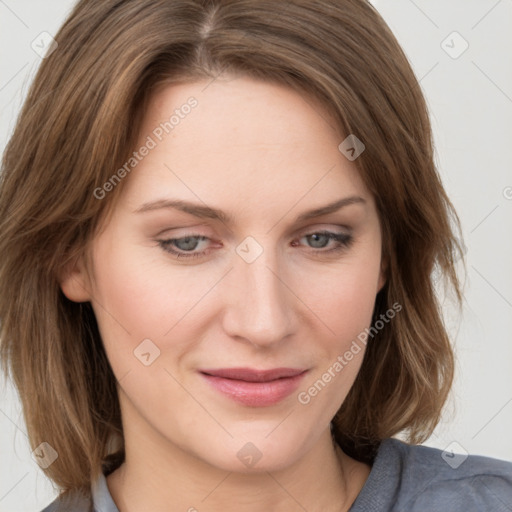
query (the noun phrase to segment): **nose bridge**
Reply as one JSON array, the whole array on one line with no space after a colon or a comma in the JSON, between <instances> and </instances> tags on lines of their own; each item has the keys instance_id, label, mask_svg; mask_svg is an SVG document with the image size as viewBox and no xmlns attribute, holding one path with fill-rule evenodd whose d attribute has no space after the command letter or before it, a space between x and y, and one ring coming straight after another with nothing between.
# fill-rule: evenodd
<instances>
[{"instance_id":1,"label":"nose bridge","mask_svg":"<svg viewBox=\"0 0 512 512\"><path fill-rule=\"evenodd\" d=\"M254 239L245 241L237 247L237 253L234 258L234 268L231 274L232 283L228 310L225 315L225 329L232 336L244 338L254 344L261 345L268 345L277 342L290 333L293 308L291 301L293 297L285 285L286 279L280 269L284 268L280 261L275 249L268 247L264 249L261 244L256 245Z\"/></svg>"}]
</instances>

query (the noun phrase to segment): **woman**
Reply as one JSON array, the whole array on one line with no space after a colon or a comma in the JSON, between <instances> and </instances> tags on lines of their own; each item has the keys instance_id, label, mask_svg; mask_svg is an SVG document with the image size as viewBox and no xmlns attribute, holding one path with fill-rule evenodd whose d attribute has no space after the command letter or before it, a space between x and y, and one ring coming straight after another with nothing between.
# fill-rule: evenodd
<instances>
[{"instance_id":1,"label":"woman","mask_svg":"<svg viewBox=\"0 0 512 512\"><path fill-rule=\"evenodd\" d=\"M63 492L45 511L288 510L504 510L512 501L512 463L474 456L467 458L414 444L426 440L437 424L453 378L453 356L431 277L438 267L460 302L462 295L454 263L463 254L454 232L459 220L435 170L429 119L420 88L400 47L379 14L366 1L81 0L55 38L59 46L42 64L4 156L0 198L0 305L2 362L20 391L29 435L41 468ZM391 438L400 434L408 443Z\"/></svg>"}]
</instances>

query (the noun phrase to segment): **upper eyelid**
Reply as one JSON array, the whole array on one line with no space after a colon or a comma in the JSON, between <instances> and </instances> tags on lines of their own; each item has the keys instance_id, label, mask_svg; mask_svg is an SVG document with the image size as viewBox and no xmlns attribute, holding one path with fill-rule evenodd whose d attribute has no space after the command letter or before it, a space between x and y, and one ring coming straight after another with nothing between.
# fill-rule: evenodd
<instances>
[{"instance_id":1,"label":"upper eyelid","mask_svg":"<svg viewBox=\"0 0 512 512\"><path fill-rule=\"evenodd\" d=\"M182 228L173 228L160 231L156 236L159 237L167 237L167 239L179 239L193 236L196 237L205 237L211 240L215 240L216 237L209 236L209 235L199 231L199 229L192 227L184 227ZM293 236L295 237L300 236L304 236L321 232L329 232L335 234L353 234L353 227L346 225L336 225L335 229L331 223L328 227L306 227L295 230ZM166 235L169 231L178 231L183 230L183 234L175 235L175 233ZM336 229L343 229L344 231L340 233ZM194 230L198 229L198 231Z\"/></svg>"}]
</instances>

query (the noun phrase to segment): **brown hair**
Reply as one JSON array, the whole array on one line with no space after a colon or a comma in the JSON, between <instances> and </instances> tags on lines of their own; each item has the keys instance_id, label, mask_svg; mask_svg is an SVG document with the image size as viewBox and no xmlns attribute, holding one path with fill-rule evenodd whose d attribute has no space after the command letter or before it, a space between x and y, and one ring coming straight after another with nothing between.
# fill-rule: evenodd
<instances>
[{"instance_id":1,"label":"brown hair","mask_svg":"<svg viewBox=\"0 0 512 512\"><path fill-rule=\"evenodd\" d=\"M59 47L41 64L4 155L0 187L0 354L5 373L10 372L20 395L32 448L45 441L57 450L60 457L43 472L63 490L88 488L102 469L109 474L124 458L123 433L115 378L105 354L91 305L67 301L58 284L65 264L86 253L100 223L123 188L123 182L101 201L92 192L109 180L133 150L144 109L157 85L215 77L225 71L286 85L323 104L342 134L355 134L367 147L355 162L363 180L375 198L383 233L383 256L387 264L387 282L376 298L374 320L398 302L404 309L380 331L377 340L370 340L359 375L332 424L334 438L348 453L361 460L370 460L382 439L404 432L411 443L421 442L428 437L439 420L453 377L453 356L431 274L438 267L461 305L462 295L455 264L463 251L453 229L461 224L443 188L434 162L431 129L426 104L413 72L399 44L377 11L366 0L81 0L55 37Z\"/></svg>"}]
</instances>

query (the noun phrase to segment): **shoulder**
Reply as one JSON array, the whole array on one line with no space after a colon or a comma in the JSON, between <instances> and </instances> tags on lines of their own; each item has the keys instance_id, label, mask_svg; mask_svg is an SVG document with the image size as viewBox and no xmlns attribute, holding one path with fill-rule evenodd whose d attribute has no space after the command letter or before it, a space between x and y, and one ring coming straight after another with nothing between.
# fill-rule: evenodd
<instances>
[{"instance_id":1,"label":"shoulder","mask_svg":"<svg viewBox=\"0 0 512 512\"><path fill-rule=\"evenodd\" d=\"M354 505L353 512L372 510L388 510L408 512L434 510L469 512L475 510L503 512L512 511L512 463L487 457L472 455L460 455L425 446L410 445L394 439L386 439L381 443L369 477ZM364 508L371 504L384 504L383 508ZM359 507L360 502L364 507Z\"/></svg>"},{"instance_id":2,"label":"shoulder","mask_svg":"<svg viewBox=\"0 0 512 512\"><path fill-rule=\"evenodd\" d=\"M110 494L105 475L101 472L97 474L97 478L92 481L89 489L77 489L61 494L41 512L119 512Z\"/></svg>"},{"instance_id":3,"label":"shoulder","mask_svg":"<svg viewBox=\"0 0 512 512\"><path fill-rule=\"evenodd\" d=\"M75 491L62 494L40 512L94 512L94 511L90 494Z\"/></svg>"}]
</instances>

